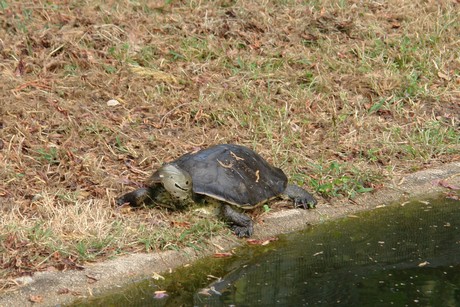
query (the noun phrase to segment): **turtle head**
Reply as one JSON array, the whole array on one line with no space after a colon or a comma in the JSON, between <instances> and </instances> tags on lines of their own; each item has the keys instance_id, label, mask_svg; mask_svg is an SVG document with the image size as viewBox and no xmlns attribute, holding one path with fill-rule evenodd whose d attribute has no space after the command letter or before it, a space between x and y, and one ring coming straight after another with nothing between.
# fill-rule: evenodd
<instances>
[{"instance_id":1,"label":"turtle head","mask_svg":"<svg viewBox=\"0 0 460 307\"><path fill-rule=\"evenodd\" d=\"M185 200L191 197L192 191L192 179L189 173L175 165L171 164L165 164L158 170L155 176L159 182L161 182L165 189L175 198L181 200Z\"/></svg>"}]
</instances>

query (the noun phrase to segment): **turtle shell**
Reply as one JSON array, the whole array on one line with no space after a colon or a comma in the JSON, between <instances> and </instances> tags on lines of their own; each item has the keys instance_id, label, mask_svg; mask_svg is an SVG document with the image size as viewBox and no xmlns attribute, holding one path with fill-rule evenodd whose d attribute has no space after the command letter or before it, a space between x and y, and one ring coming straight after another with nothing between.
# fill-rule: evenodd
<instances>
[{"instance_id":1,"label":"turtle shell","mask_svg":"<svg viewBox=\"0 0 460 307\"><path fill-rule=\"evenodd\" d=\"M282 170L271 165L255 152L248 148L243 146L230 144L221 144L201 150L197 152L184 155L172 162L189 173L192 177L194 193L208 196L244 208L251 208L279 195L284 192L287 184L287 178Z\"/></svg>"}]
</instances>

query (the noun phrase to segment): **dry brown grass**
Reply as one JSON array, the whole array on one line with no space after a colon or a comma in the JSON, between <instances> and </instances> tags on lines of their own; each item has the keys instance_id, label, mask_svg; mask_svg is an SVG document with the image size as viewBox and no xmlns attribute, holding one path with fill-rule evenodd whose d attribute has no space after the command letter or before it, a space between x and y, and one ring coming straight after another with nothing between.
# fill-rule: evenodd
<instances>
[{"instance_id":1,"label":"dry brown grass","mask_svg":"<svg viewBox=\"0 0 460 307\"><path fill-rule=\"evenodd\" d=\"M2 218L0 225L1 279L38 270L75 268L83 261L101 259L125 252L199 245L221 228L221 224L189 212L172 214L156 209L131 212L116 211L112 206L114 197L137 186L159 165L193 149L223 142L244 144L257 150L270 161L283 168L294 180L325 197L349 196L378 186L384 178L459 159L460 57L458 6L457 1L314 1L306 5L299 1L223 1L109 1L94 5L94 1L39 2L0 1L0 52L1 60L0 107L0 201ZM120 104L107 104L114 99Z\"/></svg>"}]
</instances>

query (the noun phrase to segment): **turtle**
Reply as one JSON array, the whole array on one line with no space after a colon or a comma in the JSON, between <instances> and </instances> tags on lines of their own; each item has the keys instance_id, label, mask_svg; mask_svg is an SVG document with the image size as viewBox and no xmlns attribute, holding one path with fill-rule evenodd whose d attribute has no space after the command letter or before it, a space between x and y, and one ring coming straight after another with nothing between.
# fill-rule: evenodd
<instances>
[{"instance_id":1,"label":"turtle","mask_svg":"<svg viewBox=\"0 0 460 307\"><path fill-rule=\"evenodd\" d=\"M254 151L245 146L233 144L219 144L198 151L185 154L173 161L162 165L146 182L146 186L128 193L116 199L116 205L128 204L133 207L152 204L175 210L185 209L194 203L200 203L205 202L217 205L220 210L220 215L238 237L250 237L253 233L253 227L254 223L250 217L242 212L246 209L252 209L270 200L278 197L292 200L294 207L299 207L305 209L316 208L317 201L310 193L296 185L288 183L287 177L281 169L273 166Z\"/></svg>"}]
</instances>

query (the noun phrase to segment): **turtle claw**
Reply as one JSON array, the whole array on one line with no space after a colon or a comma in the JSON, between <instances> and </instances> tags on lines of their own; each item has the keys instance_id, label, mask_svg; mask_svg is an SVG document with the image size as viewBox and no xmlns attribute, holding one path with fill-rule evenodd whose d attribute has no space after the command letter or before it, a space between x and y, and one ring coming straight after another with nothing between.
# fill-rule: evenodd
<instances>
[{"instance_id":1,"label":"turtle claw","mask_svg":"<svg viewBox=\"0 0 460 307\"><path fill-rule=\"evenodd\" d=\"M304 198L295 198L294 200L294 204L295 208L310 209L312 209L316 207L316 201L312 201Z\"/></svg>"},{"instance_id":2,"label":"turtle claw","mask_svg":"<svg viewBox=\"0 0 460 307\"><path fill-rule=\"evenodd\" d=\"M252 225L246 226L248 227L243 226L233 225L231 228L236 235L241 238L246 237L250 237L253 233L253 227Z\"/></svg>"},{"instance_id":3,"label":"turtle claw","mask_svg":"<svg viewBox=\"0 0 460 307\"><path fill-rule=\"evenodd\" d=\"M123 206L123 205L127 204L130 206L134 206L132 205L136 203L133 193L128 193L126 194L121 196L115 199L115 204L116 202L117 207Z\"/></svg>"},{"instance_id":4,"label":"turtle claw","mask_svg":"<svg viewBox=\"0 0 460 307\"><path fill-rule=\"evenodd\" d=\"M285 195L293 201L296 208L311 209L316 207L317 201L313 196L303 189L298 186L292 184L288 184L284 193Z\"/></svg>"},{"instance_id":5,"label":"turtle claw","mask_svg":"<svg viewBox=\"0 0 460 307\"><path fill-rule=\"evenodd\" d=\"M253 223L252 219L248 216L242 213L235 211L232 206L224 203L222 203L221 212L223 218L236 235L241 238L244 237L250 237L253 233Z\"/></svg>"}]
</instances>

